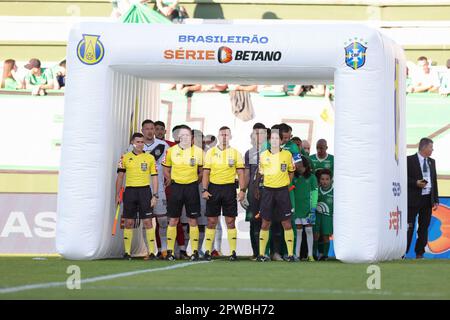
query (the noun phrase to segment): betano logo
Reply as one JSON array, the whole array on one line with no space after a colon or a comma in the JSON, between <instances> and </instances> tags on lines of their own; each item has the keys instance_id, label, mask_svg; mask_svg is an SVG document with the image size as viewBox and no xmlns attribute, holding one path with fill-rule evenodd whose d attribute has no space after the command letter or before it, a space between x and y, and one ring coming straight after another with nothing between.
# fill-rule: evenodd
<instances>
[{"instance_id":1,"label":"betano logo","mask_svg":"<svg viewBox=\"0 0 450 320\"><path fill-rule=\"evenodd\" d=\"M77 48L77 56L82 63L89 65L94 65L99 63L103 59L105 52L104 47L102 43L99 39L101 37L98 35L93 35L83 34L83 39L78 43Z\"/></svg>"},{"instance_id":2,"label":"betano logo","mask_svg":"<svg viewBox=\"0 0 450 320\"><path fill-rule=\"evenodd\" d=\"M233 52L231 48L224 46L223 46L218 49L217 57L218 55L218 61L221 63L227 63L231 61L232 61L233 57L232 54Z\"/></svg>"}]
</instances>

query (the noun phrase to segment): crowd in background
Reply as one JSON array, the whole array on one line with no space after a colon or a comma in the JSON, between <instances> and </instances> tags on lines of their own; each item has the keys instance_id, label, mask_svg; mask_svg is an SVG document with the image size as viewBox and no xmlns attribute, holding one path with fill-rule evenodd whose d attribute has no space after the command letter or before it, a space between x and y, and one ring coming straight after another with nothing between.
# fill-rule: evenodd
<instances>
[{"instance_id":1,"label":"crowd in background","mask_svg":"<svg viewBox=\"0 0 450 320\"><path fill-rule=\"evenodd\" d=\"M43 67L40 60L33 57L21 70L14 59L8 59L4 61L3 68L3 73L0 88L8 90L22 90L20 89L31 90L31 95L38 95L42 96L47 94L47 90L64 90L65 86L66 70L66 59L63 60L53 67Z\"/></svg>"},{"instance_id":2,"label":"crowd in background","mask_svg":"<svg viewBox=\"0 0 450 320\"><path fill-rule=\"evenodd\" d=\"M3 62L2 78L0 88L8 90L31 90L33 95L45 95L47 90L63 90L65 86L66 70L66 60L64 59L55 65L44 67L39 59L33 58L22 68L19 67L14 59L8 59ZM314 85L296 84L274 85L251 85L229 84L161 84L161 90L176 90L182 94L190 97L196 92L229 92L234 91L258 93L263 96L323 96L334 100L334 85ZM422 56L418 58L417 63L407 62L407 93L418 93L425 92L438 93L445 96L450 95L450 59L448 59L445 66L432 66L431 61L426 57Z\"/></svg>"}]
</instances>

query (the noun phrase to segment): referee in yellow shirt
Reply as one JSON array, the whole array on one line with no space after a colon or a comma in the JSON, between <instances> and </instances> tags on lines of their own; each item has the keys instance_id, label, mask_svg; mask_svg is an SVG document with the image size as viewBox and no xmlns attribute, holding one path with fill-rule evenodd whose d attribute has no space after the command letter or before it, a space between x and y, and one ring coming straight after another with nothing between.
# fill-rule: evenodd
<instances>
[{"instance_id":1,"label":"referee in yellow shirt","mask_svg":"<svg viewBox=\"0 0 450 320\"><path fill-rule=\"evenodd\" d=\"M263 180L263 188L261 196L260 211L262 222L260 233L259 248L259 254L257 261L263 262L268 258L264 255L269 237L269 230L272 220L277 221L281 221L284 231L285 240L288 251L288 257L287 261L294 262L293 250L294 234L292 229L291 220L292 210L288 187L292 180L295 170L292 155L289 151L281 149L280 144L282 138L279 130L272 130L270 134L270 142L271 148L261 153L260 158L260 163L257 186L262 175Z\"/></svg>"},{"instance_id":2,"label":"referee in yellow shirt","mask_svg":"<svg viewBox=\"0 0 450 320\"><path fill-rule=\"evenodd\" d=\"M231 129L225 126L220 128L218 136L219 144L206 152L202 181L203 187L202 197L207 200L206 205L206 214L208 221L205 237L205 260L211 260L211 254L218 218L222 211L227 225L228 238L230 249L230 261L237 260L236 250L237 232L235 225L235 221L237 214L237 200L242 201L245 195L244 162L241 154L229 145L231 137ZM235 185L236 173L239 178L240 191L236 199L236 185Z\"/></svg>"},{"instance_id":3,"label":"referee in yellow shirt","mask_svg":"<svg viewBox=\"0 0 450 320\"><path fill-rule=\"evenodd\" d=\"M125 190L123 196L123 216L125 220L124 239L125 252L124 259L131 260L131 246L133 235L133 227L139 211L139 217L143 222L146 233L147 242L150 260L155 259L155 230L152 225L153 209L158 198L158 176L155 158L150 154L144 152L144 136L140 133L134 133L130 142L133 146L133 150L121 156L118 166L116 184L116 203L119 204L120 200L119 194L125 177ZM150 176L152 177L153 195L150 186Z\"/></svg>"},{"instance_id":4,"label":"referee in yellow shirt","mask_svg":"<svg viewBox=\"0 0 450 320\"><path fill-rule=\"evenodd\" d=\"M187 125L180 125L178 133L179 140L179 144L169 148L162 163L167 186L171 185L171 195L168 201L167 212L169 219L169 225L167 231L167 260L175 260L174 255L174 249L177 232L177 225L182 212L183 206L185 206L187 216L189 220L189 235L191 242L192 253L191 260L195 261L199 260L199 231L197 219L200 215L200 196L198 183L201 179L203 160L203 150L192 144L192 131Z\"/></svg>"}]
</instances>

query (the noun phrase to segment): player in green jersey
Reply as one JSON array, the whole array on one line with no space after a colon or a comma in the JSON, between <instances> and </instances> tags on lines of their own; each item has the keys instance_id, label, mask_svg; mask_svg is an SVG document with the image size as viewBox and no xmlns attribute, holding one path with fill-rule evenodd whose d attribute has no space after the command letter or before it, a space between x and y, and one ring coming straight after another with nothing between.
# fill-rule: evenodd
<instances>
[{"instance_id":1,"label":"player in green jersey","mask_svg":"<svg viewBox=\"0 0 450 320\"><path fill-rule=\"evenodd\" d=\"M292 183L292 192L290 193L292 206L294 209L293 221L296 226L296 244L295 255L300 257L300 252L302 241L302 229L304 225L307 238L308 256L308 261L314 261L313 254L313 226L315 222L315 214L318 196L318 189L317 180L311 169L310 165L305 156L301 156L301 161L297 161L298 156L294 158L296 169Z\"/></svg>"},{"instance_id":2,"label":"player in green jersey","mask_svg":"<svg viewBox=\"0 0 450 320\"><path fill-rule=\"evenodd\" d=\"M316 215L316 222L314 226L314 241L315 253L317 250L319 240L323 240L323 248L319 247L319 253L318 258L323 261L328 259L328 253L330 245L329 241L330 237L333 233L333 198L334 194L332 180L332 172L328 169L322 169L318 172L319 182L319 188L318 201Z\"/></svg>"},{"instance_id":3,"label":"player in green jersey","mask_svg":"<svg viewBox=\"0 0 450 320\"><path fill-rule=\"evenodd\" d=\"M310 158L313 163L314 168L316 172L321 169L329 169L333 174L334 168L334 156L330 154L327 153L328 146L327 145L327 141L324 139L319 139L316 144L317 154L312 155Z\"/></svg>"}]
</instances>

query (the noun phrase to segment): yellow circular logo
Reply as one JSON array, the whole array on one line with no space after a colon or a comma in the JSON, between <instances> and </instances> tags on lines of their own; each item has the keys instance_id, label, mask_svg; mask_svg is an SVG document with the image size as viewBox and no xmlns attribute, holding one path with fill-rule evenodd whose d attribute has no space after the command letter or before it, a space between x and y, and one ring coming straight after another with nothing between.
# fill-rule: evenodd
<instances>
[{"instance_id":1,"label":"yellow circular logo","mask_svg":"<svg viewBox=\"0 0 450 320\"><path fill-rule=\"evenodd\" d=\"M78 43L77 48L77 55L80 61L85 64L90 65L94 65L99 63L103 59L105 51L102 42L99 40L100 36L98 35L92 35L84 34L82 40Z\"/></svg>"}]
</instances>

